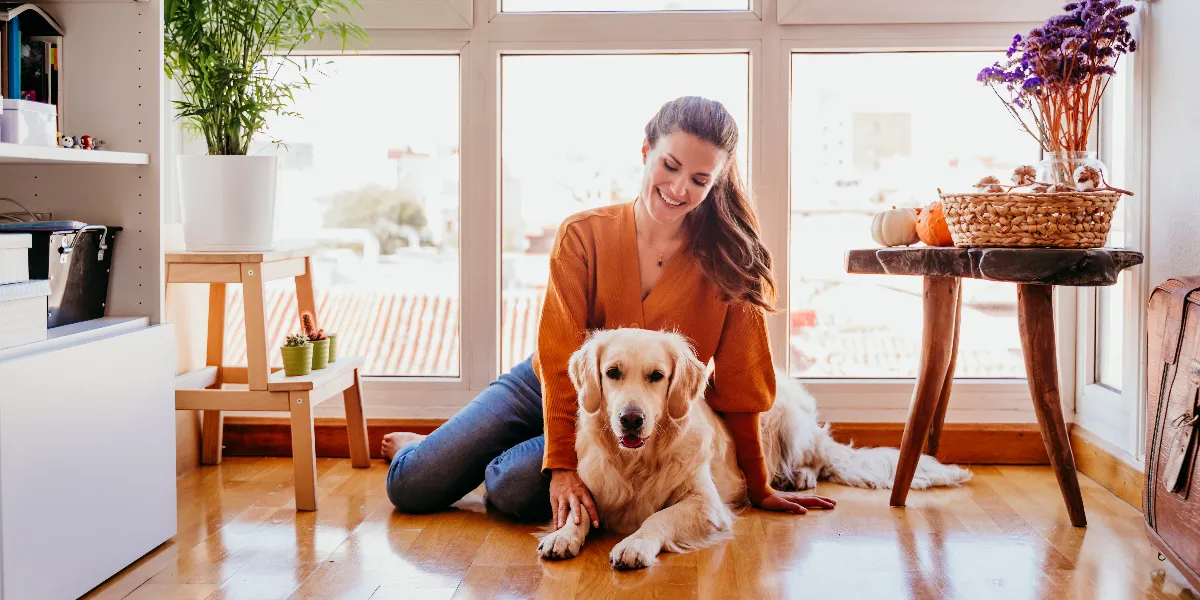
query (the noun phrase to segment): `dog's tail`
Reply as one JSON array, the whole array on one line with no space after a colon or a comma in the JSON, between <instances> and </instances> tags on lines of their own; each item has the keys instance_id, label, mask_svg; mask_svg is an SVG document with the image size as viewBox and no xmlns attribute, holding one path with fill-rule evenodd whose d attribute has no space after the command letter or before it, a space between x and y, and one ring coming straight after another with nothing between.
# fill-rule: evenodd
<instances>
[{"instance_id":1,"label":"dog's tail","mask_svg":"<svg viewBox=\"0 0 1200 600\"><path fill-rule=\"evenodd\" d=\"M808 489L815 486L818 478L855 487L882 489L891 488L897 470L899 451L894 448L858 448L835 441L829 433L828 426L822 427L817 424L815 401L801 385L788 377L781 375L777 377L777 395L775 405L762 421L762 438L768 466L772 473L772 485L780 489ZM923 489L936 486L954 486L969 480L973 474L965 468L943 464L932 456L922 455L911 485L912 489Z\"/></svg>"},{"instance_id":2,"label":"dog's tail","mask_svg":"<svg viewBox=\"0 0 1200 600\"><path fill-rule=\"evenodd\" d=\"M836 442L827 433L822 443L823 464L821 473L834 482L855 487L890 489L895 478L900 452L895 448L882 447L858 448ZM973 476L969 470L955 465L947 465L928 455L921 455L911 486L912 490L940 486L955 486L968 480Z\"/></svg>"}]
</instances>

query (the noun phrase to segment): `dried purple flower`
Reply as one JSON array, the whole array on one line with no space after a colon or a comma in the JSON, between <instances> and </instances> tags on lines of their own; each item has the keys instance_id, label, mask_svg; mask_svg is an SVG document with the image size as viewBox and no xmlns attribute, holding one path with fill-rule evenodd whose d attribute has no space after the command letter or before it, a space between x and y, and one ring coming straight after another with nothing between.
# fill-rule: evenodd
<instances>
[{"instance_id":1,"label":"dried purple flower","mask_svg":"<svg viewBox=\"0 0 1200 600\"><path fill-rule=\"evenodd\" d=\"M1136 11L1136 7L1120 5L1120 0L1077 0L1064 5L1062 14L1054 15L1024 36L1016 35L1006 53L1006 59L982 70L977 76L978 81L992 88L1026 132L1039 141L1043 149L1050 152L1082 149L1109 77L1116 73L1116 65L1121 55L1135 51L1137 46L1126 19Z\"/></svg>"}]
</instances>

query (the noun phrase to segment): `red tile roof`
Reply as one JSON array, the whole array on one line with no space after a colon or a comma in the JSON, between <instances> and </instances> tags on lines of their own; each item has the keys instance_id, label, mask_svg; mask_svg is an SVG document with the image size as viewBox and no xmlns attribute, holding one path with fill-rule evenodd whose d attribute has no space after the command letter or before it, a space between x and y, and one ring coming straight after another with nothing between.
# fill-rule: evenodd
<instances>
[{"instance_id":1,"label":"red tile roof","mask_svg":"<svg viewBox=\"0 0 1200 600\"><path fill-rule=\"evenodd\" d=\"M417 294L383 291L337 290L317 292L316 305L322 328L329 332L338 332L338 354L367 356L364 374L410 376L459 376L460 306L457 296ZM502 360L505 368L533 353L541 304L540 293L505 293L503 304ZM282 287L267 290L265 301L268 339L272 366L282 367L280 348L287 334L300 332L294 289ZM224 364L246 365L245 330L241 288L232 286L227 298Z\"/></svg>"},{"instance_id":2,"label":"red tile roof","mask_svg":"<svg viewBox=\"0 0 1200 600\"><path fill-rule=\"evenodd\" d=\"M316 300L322 328L339 333L339 354L367 356L366 375L455 377L459 375L461 309L457 296L350 289L330 291L319 291ZM793 333L790 339L792 374L814 377L912 377L918 364L919 340L892 330L870 330L828 322L831 318L808 310L793 311ZM502 299L501 366L505 370L534 352L543 291L506 291ZM960 350L957 373L972 377L1023 377L1023 365L1019 348L989 347L964 343ZM282 367L279 349L288 333L300 331L294 291L290 286L268 287L266 295L266 316L271 364ZM228 297L224 364L246 365L241 288L233 285Z\"/></svg>"}]
</instances>

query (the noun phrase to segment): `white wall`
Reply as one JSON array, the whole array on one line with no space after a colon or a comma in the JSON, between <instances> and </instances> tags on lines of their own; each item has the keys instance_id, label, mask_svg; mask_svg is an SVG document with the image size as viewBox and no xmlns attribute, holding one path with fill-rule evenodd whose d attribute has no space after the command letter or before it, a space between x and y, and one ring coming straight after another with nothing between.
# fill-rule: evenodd
<instances>
[{"instance_id":1,"label":"white wall","mask_svg":"<svg viewBox=\"0 0 1200 600\"><path fill-rule=\"evenodd\" d=\"M1200 82L1195 73L1200 72L1200 51L1196 46L1196 26L1200 21L1200 4L1194 0L1161 0L1150 5L1149 11L1151 30L1149 42L1151 73L1150 109L1151 121L1150 148L1150 233L1148 251L1149 278L1152 286L1172 276L1200 274L1200 172Z\"/></svg>"}]
</instances>

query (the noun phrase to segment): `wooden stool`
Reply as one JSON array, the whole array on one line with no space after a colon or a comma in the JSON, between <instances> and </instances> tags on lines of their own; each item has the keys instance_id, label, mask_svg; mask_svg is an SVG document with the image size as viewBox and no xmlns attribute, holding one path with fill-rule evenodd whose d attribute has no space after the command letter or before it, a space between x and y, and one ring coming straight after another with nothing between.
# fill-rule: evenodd
<instances>
[{"instance_id":1,"label":"wooden stool","mask_svg":"<svg viewBox=\"0 0 1200 600\"><path fill-rule=\"evenodd\" d=\"M1143 262L1140 252L1103 248L1086 250L1031 248L944 248L918 247L851 250L846 253L846 271L852 273L924 276L922 347L918 375L900 449L900 458L890 500L891 506L904 506L923 446L931 455L935 453L946 414L957 353L961 312L961 277L1018 283L1018 322L1029 388L1043 439L1073 526L1086 527L1086 517L1058 390L1052 295L1053 286L1113 286L1120 271Z\"/></svg>"},{"instance_id":2,"label":"wooden stool","mask_svg":"<svg viewBox=\"0 0 1200 600\"><path fill-rule=\"evenodd\" d=\"M313 289L311 248L255 253L182 253L166 255L167 283L205 283L210 285L206 367L176 377L176 410L203 410L201 463L220 464L222 448L222 411L290 411L297 510L317 510L313 406L339 393L343 393L352 466L362 468L370 466L365 421L361 400L360 369L365 362L362 357L339 357L325 368L300 377L286 377L281 369L269 369L272 348L268 347L265 313L265 282L294 277L299 313L309 312L318 323ZM226 284L239 283L243 286L247 367L223 366ZM225 384L245 384L249 389L226 389Z\"/></svg>"}]
</instances>

